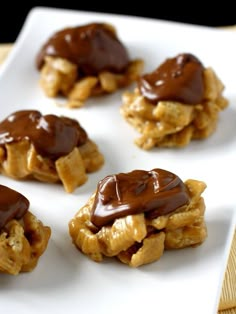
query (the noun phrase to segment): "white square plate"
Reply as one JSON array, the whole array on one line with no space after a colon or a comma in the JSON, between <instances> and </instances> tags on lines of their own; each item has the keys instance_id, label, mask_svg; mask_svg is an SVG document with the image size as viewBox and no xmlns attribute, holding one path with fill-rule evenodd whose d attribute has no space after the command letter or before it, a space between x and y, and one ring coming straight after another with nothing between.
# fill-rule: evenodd
<instances>
[{"instance_id":1,"label":"white square plate","mask_svg":"<svg viewBox=\"0 0 236 314\"><path fill-rule=\"evenodd\" d=\"M78 119L89 135L98 145L105 157L105 165L101 170L89 176L88 182L71 194L66 194L62 186L36 182L14 181L1 175L0 182L23 193L31 202L31 211L47 225L51 226L52 234L47 250L41 258L35 271L17 276L0 275L0 295L1 313L31 314L76 312L90 314L143 313L152 311L154 313L210 314L216 313L227 261L235 226L236 99L235 73L236 67L236 36L233 32L210 28L150 19L38 7L29 13L12 51L0 71L0 120L16 110L27 109L36 109L45 114L50 113L69 116ZM172 57L181 52L189 52L194 54L207 66L212 66L225 85L225 95L230 101L229 107L221 113L217 131L208 139L193 143L182 149L158 149L150 151L141 151L132 141L139 135L120 117L121 91L111 95L87 101L83 108L72 110L55 106L54 100L46 98L38 84L39 76L35 66L35 57L41 46L54 32L67 26L73 26L95 21L110 22L116 27L119 37L126 46L132 58L140 57L145 60L145 71L152 70L168 57ZM206 220L208 228L208 238L200 247L166 252L159 261L134 270L112 259L99 264L92 261L78 251L72 244L68 231L68 222L91 195L95 189L97 182L108 174L130 171L136 169L151 169L156 167L170 170L178 175L184 180L191 178L202 180L208 184L204 194L206 205Z\"/></svg>"}]
</instances>

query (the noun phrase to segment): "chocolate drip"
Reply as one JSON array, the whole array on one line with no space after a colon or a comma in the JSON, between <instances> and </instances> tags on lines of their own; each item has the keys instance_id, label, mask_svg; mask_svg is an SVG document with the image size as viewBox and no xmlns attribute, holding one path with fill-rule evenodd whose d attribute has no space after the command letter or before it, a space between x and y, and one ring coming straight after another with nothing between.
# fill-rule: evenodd
<instances>
[{"instance_id":1,"label":"chocolate drip","mask_svg":"<svg viewBox=\"0 0 236 314\"><path fill-rule=\"evenodd\" d=\"M145 213L147 218L155 218L169 213L184 205L189 203L190 199L188 192L184 184L178 176L168 171L159 168L149 171L141 170L137 170L127 173L122 173L107 176L98 183L98 185L92 210L91 220L96 226L101 227L114 221L114 219L130 215L141 213Z\"/></svg>"},{"instance_id":2,"label":"chocolate drip","mask_svg":"<svg viewBox=\"0 0 236 314\"><path fill-rule=\"evenodd\" d=\"M42 156L52 159L56 159L71 152L75 146L79 146L85 143L87 139L87 135L84 129L79 124L77 121L66 117L58 117L55 115L47 115L43 116L39 111L33 110L21 110L23 111L18 111L10 115L0 123L0 147L8 143L17 142L26 139L32 141L37 152Z\"/></svg>"},{"instance_id":3,"label":"chocolate drip","mask_svg":"<svg viewBox=\"0 0 236 314\"><path fill-rule=\"evenodd\" d=\"M174 58L169 58L154 71L144 75L138 80L138 86L140 93L152 103L156 105L158 101L175 101L192 105L201 103L204 96L204 87L203 74L204 68L200 61L194 55L185 53L186 54L180 54Z\"/></svg>"},{"instance_id":4,"label":"chocolate drip","mask_svg":"<svg viewBox=\"0 0 236 314\"><path fill-rule=\"evenodd\" d=\"M45 56L49 56L65 58L78 66L80 76L95 75L103 71L109 71L117 73L123 72L127 68L129 61L129 57L125 48L119 40L114 32L106 25L102 23L93 23L82 26L67 28L57 32L43 45L37 56L36 61L37 68L40 69L43 65L45 60Z\"/></svg>"},{"instance_id":5,"label":"chocolate drip","mask_svg":"<svg viewBox=\"0 0 236 314\"><path fill-rule=\"evenodd\" d=\"M0 231L10 220L15 219L20 219L24 216L27 211L29 207L29 203L28 199L18 192L5 186L1 185L0 186Z\"/></svg>"}]
</instances>

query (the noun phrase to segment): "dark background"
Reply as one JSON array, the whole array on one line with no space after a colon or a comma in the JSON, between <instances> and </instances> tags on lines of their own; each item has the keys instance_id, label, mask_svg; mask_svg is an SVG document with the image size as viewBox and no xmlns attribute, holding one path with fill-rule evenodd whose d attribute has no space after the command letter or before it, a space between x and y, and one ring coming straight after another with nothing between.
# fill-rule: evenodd
<instances>
[{"instance_id":1,"label":"dark background","mask_svg":"<svg viewBox=\"0 0 236 314\"><path fill-rule=\"evenodd\" d=\"M13 1L4 0L4 4L1 8L0 15L0 43L10 43L15 41L19 32L30 9L36 6L55 7L67 9L80 10L96 12L115 13L125 15L130 15L144 17L149 17L164 20L174 21L199 25L208 26L223 26L236 24L236 15L233 7L235 6L234 1L215 1L211 3L206 0L202 5L200 1L190 1L186 3L171 0L165 1L137 0L132 3L128 1L106 0L106 2L99 0L95 2L86 0L79 1L75 0L71 1L70 0L58 2L49 1L43 2L31 1L31 4L25 4L21 2L16 2L16 6Z\"/></svg>"}]
</instances>

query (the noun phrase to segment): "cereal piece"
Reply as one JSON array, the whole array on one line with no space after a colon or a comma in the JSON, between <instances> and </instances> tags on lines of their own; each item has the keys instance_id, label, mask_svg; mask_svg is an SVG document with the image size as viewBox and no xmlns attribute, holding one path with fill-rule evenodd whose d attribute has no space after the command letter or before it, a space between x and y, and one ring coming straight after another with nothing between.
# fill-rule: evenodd
<instances>
[{"instance_id":1,"label":"cereal piece","mask_svg":"<svg viewBox=\"0 0 236 314\"><path fill-rule=\"evenodd\" d=\"M137 81L137 85L133 92L124 92L122 99L122 105L120 109L121 114L127 122L135 128L141 135L135 142L140 148L147 150L157 147L183 147L188 145L191 140L208 138L216 129L219 118L219 113L228 106L228 100L223 97L224 86L212 68L205 68L195 56L186 53L177 55L175 58L168 59L154 71L140 77Z\"/></svg>"},{"instance_id":2,"label":"cereal piece","mask_svg":"<svg viewBox=\"0 0 236 314\"><path fill-rule=\"evenodd\" d=\"M132 248L124 251L121 251L118 256L118 257L123 263L128 264L133 267L138 267L142 265L151 263L156 261L160 259L160 257L163 255L164 249L165 232L160 232L143 239L143 242L141 247L137 249L136 249L132 252Z\"/></svg>"},{"instance_id":3,"label":"cereal piece","mask_svg":"<svg viewBox=\"0 0 236 314\"><path fill-rule=\"evenodd\" d=\"M95 171L100 168L104 161L104 159L103 155L99 152L98 147L92 140L88 139L84 144L78 147L78 149L83 160L84 166L87 174Z\"/></svg>"},{"instance_id":4,"label":"cereal piece","mask_svg":"<svg viewBox=\"0 0 236 314\"><path fill-rule=\"evenodd\" d=\"M98 81L99 80L95 77L89 76L91 77L86 77L82 79L75 83L68 96L69 100L73 100L82 102L88 98L91 94L93 89L96 85Z\"/></svg>"},{"instance_id":5,"label":"cereal piece","mask_svg":"<svg viewBox=\"0 0 236 314\"><path fill-rule=\"evenodd\" d=\"M40 72L40 86L48 97L55 97L62 94L68 101L66 105L70 108L78 108L84 105L84 103L89 97L101 95L114 92L118 89L129 85L137 79L142 72L144 63L142 59L137 59L131 60L127 50L118 38L116 30L112 25L105 23L90 23L85 25L67 28L56 32L41 48L36 58L36 62L37 68Z\"/></svg>"},{"instance_id":6,"label":"cereal piece","mask_svg":"<svg viewBox=\"0 0 236 314\"><path fill-rule=\"evenodd\" d=\"M104 256L109 257L116 257L122 262L132 267L138 267L142 265L151 263L160 259L166 249L178 249L201 244L207 238L207 228L204 220L205 206L204 200L201 195L207 186L201 181L190 179L183 183L181 179L171 172L159 168L149 171L137 170L127 173L121 173L114 175L110 175L99 181L96 191L87 202L75 215L69 222L69 232L75 246L94 261L101 262Z\"/></svg>"},{"instance_id":7,"label":"cereal piece","mask_svg":"<svg viewBox=\"0 0 236 314\"><path fill-rule=\"evenodd\" d=\"M7 273L13 275L17 275L21 272L30 272L37 266L40 256L45 252L51 235L51 231L50 227L46 226L39 220L28 210L30 205L28 199L20 193L0 184L0 272Z\"/></svg>"},{"instance_id":8,"label":"cereal piece","mask_svg":"<svg viewBox=\"0 0 236 314\"><path fill-rule=\"evenodd\" d=\"M96 171L104 164L104 156L100 153L96 144L90 139L85 131L76 120L65 117L58 117L55 115L47 115L43 116L39 111L33 110L18 111L12 114L0 123L0 173L15 179L35 179L44 182L54 183L61 182L66 192L71 193L79 186L83 184L87 181L87 173Z\"/></svg>"},{"instance_id":9,"label":"cereal piece","mask_svg":"<svg viewBox=\"0 0 236 314\"><path fill-rule=\"evenodd\" d=\"M86 171L84 163L78 148L76 146L68 155L61 157L57 160L56 160L55 164L57 172L61 180L64 185L66 191L69 193L73 192L76 187L81 185L85 183L87 179Z\"/></svg>"},{"instance_id":10,"label":"cereal piece","mask_svg":"<svg viewBox=\"0 0 236 314\"><path fill-rule=\"evenodd\" d=\"M40 80L39 82L45 93L49 97L54 97L58 94L61 93L65 94L69 92L73 86L76 80L77 74L77 67L73 64L65 59L59 58L54 58L47 56L45 58L45 66L42 68Z\"/></svg>"}]
</instances>

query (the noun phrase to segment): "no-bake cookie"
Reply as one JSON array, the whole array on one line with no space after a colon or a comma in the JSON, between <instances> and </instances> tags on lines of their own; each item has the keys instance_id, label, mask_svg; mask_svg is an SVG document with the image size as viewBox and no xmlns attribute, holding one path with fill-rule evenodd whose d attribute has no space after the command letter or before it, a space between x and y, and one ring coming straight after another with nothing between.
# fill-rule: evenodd
<instances>
[{"instance_id":1,"label":"no-bake cookie","mask_svg":"<svg viewBox=\"0 0 236 314\"><path fill-rule=\"evenodd\" d=\"M123 94L120 111L125 120L139 132L140 136L134 141L140 148L148 150L154 147L183 147L189 144L191 140L199 140L207 138L216 130L220 112L228 106L228 100L222 95L225 87L215 72L212 67L205 67L197 57L189 53L182 53L174 57L166 59L163 63L152 72L143 75L137 80L137 84L133 92L128 91Z\"/></svg>"},{"instance_id":2,"label":"no-bake cookie","mask_svg":"<svg viewBox=\"0 0 236 314\"><path fill-rule=\"evenodd\" d=\"M104 164L104 158L97 146L89 137L87 133L77 120L62 116L60 117L54 114L42 115L38 110L21 110L10 114L7 118L0 122L0 173L15 179L35 179L41 181L52 183L62 183L66 192L71 193L79 186L85 183L88 178L87 174L98 170Z\"/></svg>"},{"instance_id":3,"label":"no-bake cookie","mask_svg":"<svg viewBox=\"0 0 236 314\"><path fill-rule=\"evenodd\" d=\"M46 226L33 214L29 210L30 202L24 195L4 185L0 185L0 273L7 273L13 275L17 275L21 272L30 272L37 266L40 256L45 252L51 235L51 231L50 227Z\"/></svg>"},{"instance_id":4,"label":"no-bake cookie","mask_svg":"<svg viewBox=\"0 0 236 314\"><path fill-rule=\"evenodd\" d=\"M99 262L103 260L104 256L111 257L116 257L122 262L132 267L138 267L159 260L165 250L196 246L204 242L207 236L207 229L204 217L205 209L205 203L202 194L207 185L202 181L189 179L184 182L175 174L163 169L156 168L149 171L143 170L134 170L130 172L110 175L99 181L96 190L87 202L75 215L69 222L69 232L75 246L82 252L94 261Z\"/></svg>"},{"instance_id":5,"label":"no-bake cookie","mask_svg":"<svg viewBox=\"0 0 236 314\"><path fill-rule=\"evenodd\" d=\"M36 57L36 62L37 68L40 72L40 86L48 97L54 97L61 95L68 99L67 106L72 107L79 107L83 105L86 99L90 97L114 92L118 89L129 85L138 78L143 68L143 59L135 59L131 60L127 49L118 37L116 29L112 25L105 23L88 23L88 24L72 27L65 28L54 33L43 45Z\"/></svg>"}]
</instances>

